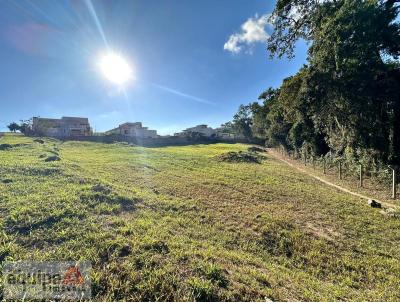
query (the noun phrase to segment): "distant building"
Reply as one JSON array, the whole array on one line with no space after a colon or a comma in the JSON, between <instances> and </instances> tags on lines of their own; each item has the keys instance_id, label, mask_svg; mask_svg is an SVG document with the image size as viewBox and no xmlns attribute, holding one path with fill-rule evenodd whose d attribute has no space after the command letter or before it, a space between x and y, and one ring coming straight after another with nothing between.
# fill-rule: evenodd
<instances>
[{"instance_id":1,"label":"distant building","mask_svg":"<svg viewBox=\"0 0 400 302\"><path fill-rule=\"evenodd\" d=\"M184 137L190 137L195 135L199 135L201 136L210 138L211 137L215 137L216 135L216 131L213 129L204 124L200 125L198 125L194 127L188 128L179 133L175 133L175 136Z\"/></svg>"},{"instance_id":2,"label":"distant building","mask_svg":"<svg viewBox=\"0 0 400 302\"><path fill-rule=\"evenodd\" d=\"M149 130L148 127L143 127L141 122L130 123L128 122L117 126L119 127L110 130L106 132L106 135L110 135L114 134L126 136L130 137L145 138L156 138L158 137L157 132L156 130Z\"/></svg>"},{"instance_id":3,"label":"distant building","mask_svg":"<svg viewBox=\"0 0 400 302\"><path fill-rule=\"evenodd\" d=\"M74 117L63 117L60 119L53 119L47 118L33 117L32 122L32 130L35 135L54 137L69 137L88 136L92 135L92 130L89 123L88 118Z\"/></svg>"},{"instance_id":4,"label":"distant building","mask_svg":"<svg viewBox=\"0 0 400 302\"><path fill-rule=\"evenodd\" d=\"M216 135L218 138L225 139L234 139L235 137L235 135L230 133L222 132L224 131L219 131L218 127L216 130L217 131Z\"/></svg>"},{"instance_id":5,"label":"distant building","mask_svg":"<svg viewBox=\"0 0 400 302\"><path fill-rule=\"evenodd\" d=\"M216 136L219 138L228 140L239 139L243 139L245 138L243 135L239 134L235 131L230 123L225 123L227 124L222 124L220 127L215 129L216 133Z\"/></svg>"}]
</instances>

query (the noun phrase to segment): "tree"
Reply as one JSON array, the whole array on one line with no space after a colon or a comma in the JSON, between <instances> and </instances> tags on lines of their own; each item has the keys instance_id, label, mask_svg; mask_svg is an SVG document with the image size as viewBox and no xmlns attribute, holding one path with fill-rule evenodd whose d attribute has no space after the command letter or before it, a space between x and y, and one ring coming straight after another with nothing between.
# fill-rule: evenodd
<instances>
[{"instance_id":1,"label":"tree","mask_svg":"<svg viewBox=\"0 0 400 302\"><path fill-rule=\"evenodd\" d=\"M278 0L275 6L275 8L270 18L271 23L273 27L273 31L268 41L268 49L272 57L275 56L282 57L285 55L293 59L295 44L299 39L303 39L306 41L312 41L314 36L315 30L318 26L320 21L332 11L337 1L302 0Z\"/></svg>"},{"instance_id":2,"label":"tree","mask_svg":"<svg viewBox=\"0 0 400 302\"><path fill-rule=\"evenodd\" d=\"M396 19L399 11L398 1L385 1L333 0L329 1L311 0L278 0L271 18L274 30L268 42L268 48L272 56L284 56L293 57L294 48L297 41L301 39L311 42L308 58L309 65L292 78L285 80L280 90L280 94L267 119L277 133L268 135L282 141L285 129L273 123L285 123L289 128L285 142L295 148L304 143L312 146L316 152L325 152L327 146L338 154L351 151L354 155L369 149L374 154L378 153L381 159L393 163L400 163L400 99L400 71L399 64L391 62L390 58L398 59L400 55L400 26Z\"/></svg>"},{"instance_id":3,"label":"tree","mask_svg":"<svg viewBox=\"0 0 400 302\"><path fill-rule=\"evenodd\" d=\"M228 121L230 122L222 123L219 129L220 133L228 134L231 135L235 135L236 133L236 132L233 126L232 122Z\"/></svg>"},{"instance_id":4,"label":"tree","mask_svg":"<svg viewBox=\"0 0 400 302\"><path fill-rule=\"evenodd\" d=\"M15 132L20 130L20 126L17 123L13 122L11 123L6 127L10 130L10 131L15 133Z\"/></svg>"},{"instance_id":5,"label":"tree","mask_svg":"<svg viewBox=\"0 0 400 302\"><path fill-rule=\"evenodd\" d=\"M258 99L263 102L261 103L255 102L249 105L251 109L252 115L252 130L253 136L257 138L267 140L267 130L270 126L268 122L267 116L270 111L270 105L273 101L279 91L278 89L274 89L270 87L260 95Z\"/></svg>"},{"instance_id":6,"label":"tree","mask_svg":"<svg viewBox=\"0 0 400 302\"><path fill-rule=\"evenodd\" d=\"M21 123L19 127L20 127L20 132L27 135L31 134L32 130L32 119L27 119L29 120L22 120L20 121Z\"/></svg>"},{"instance_id":7,"label":"tree","mask_svg":"<svg viewBox=\"0 0 400 302\"><path fill-rule=\"evenodd\" d=\"M240 105L238 111L234 116L232 123L233 127L238 134L242 135L247 139L251 139L253 135L252 134L252 116L251 105Z\"/></svg>"}]
</instances>

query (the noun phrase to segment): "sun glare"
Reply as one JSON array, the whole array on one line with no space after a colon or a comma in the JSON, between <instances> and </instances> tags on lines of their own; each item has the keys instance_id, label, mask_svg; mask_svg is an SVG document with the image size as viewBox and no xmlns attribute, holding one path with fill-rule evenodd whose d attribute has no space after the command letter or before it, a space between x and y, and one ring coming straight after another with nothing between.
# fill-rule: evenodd
<instances>
[{"instance_id":1,"label":"sun glare","mask_svg":"<svg viewBox=\"0 0 400 302\"><path fill-rule=\"evenodd\" d=\"M106 79L115 84L120 85L126 84L130 80L132 79L132 69L126 60L119 55L114 53L110 53L101 57L99 62L99 66L102 73Z\"/></svg>"}]
</instances>

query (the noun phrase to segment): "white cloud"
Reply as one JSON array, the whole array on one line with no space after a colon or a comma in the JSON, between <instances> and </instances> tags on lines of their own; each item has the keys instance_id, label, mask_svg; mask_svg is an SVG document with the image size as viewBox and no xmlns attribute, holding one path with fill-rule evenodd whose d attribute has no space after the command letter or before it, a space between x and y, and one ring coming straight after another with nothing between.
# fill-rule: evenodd
<instances>
[{"instance_id":1,"label":"white cloud","mask_svg":"<svg viewBox=\"0 0 400 302\"><path fill-rule=\"evenodd\" d=\"M265 29L268 24L270 24L269 17L270 19L270 14L267 14L260 16L256 14L254 18L249 18L246 22L242 24L240 32L235 33L230 36L228 40L224 45L224 49L233 53L240 53L242 50L251 48L255 43L265 42L268 40L269 36Z\"/></svg>"}]
</instances>

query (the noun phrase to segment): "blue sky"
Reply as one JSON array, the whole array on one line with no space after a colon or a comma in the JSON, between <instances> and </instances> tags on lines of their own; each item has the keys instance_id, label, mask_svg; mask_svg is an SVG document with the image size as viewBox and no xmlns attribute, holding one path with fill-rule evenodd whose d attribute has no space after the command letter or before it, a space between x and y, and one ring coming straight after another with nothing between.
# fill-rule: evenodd
<instances>
[{"instance_id":1,"label":"blue sky","mask_svg":"<svg viewBox=\"0 0 400 302\"><path fill-rule=\"evenodd\" d=\"M48 117L81 116L88 117L96 131L105 131L127 121L139 121L162 134L170 134L190 126L204 123L214 127L230 120L240 104L255 101L260 93L270 86L278 87L284 78L293 74L306 62L306 47L303 43L298 46L295 60L269 60L264 41L270 31L266 16L273 9L274 1L258 0L162 0L120 0L106 1L74 0L0 1L0 130L6 130L6 123L36 116ZM135 78L121 89L105 79L98 67L99 56L111 50L118 53L128 61L133 69Z\"/></svg>"}]
</instances>

